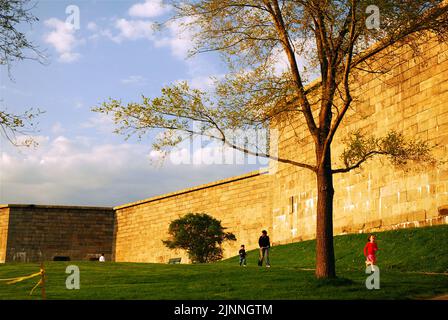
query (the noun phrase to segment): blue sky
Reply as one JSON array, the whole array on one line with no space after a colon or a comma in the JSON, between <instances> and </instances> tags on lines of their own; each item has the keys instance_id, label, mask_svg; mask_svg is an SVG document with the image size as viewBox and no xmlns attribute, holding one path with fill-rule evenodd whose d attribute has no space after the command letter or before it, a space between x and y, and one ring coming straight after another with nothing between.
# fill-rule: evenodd
<instances>
[{"instance_id":1,"label":"blue sky","mask_svg":"<svg viewBox=\"0 0 448 320\"><path fill-rule=\"evenodd\" d=\"M37 149L14 148L2 138L0 165L0 203L32 203L94 205L116 205L248 172L259 168L261 164L219 165L175 165L167 161L162 166L151 161L151 137L140 141L133 139L125 141L123 137L112 133L113 125L109 119L92 112L90 108L111 97L137 102L142 94L151 97L157 96L163 86L179 80L188 80L193 86L204 89L208 88L210 81L209 76L221 76L226 71L215 54L208 54L186 59L186 54L191 45L191 32L183 30L175 23L168 24L163 31L155 32L152 27L154 23L167 20L174 11L159 0L119 1L38 1L33 13L41 20L31 27L22 26L30 39L42 49L48 57L46 65L29 60L16 63L12 69L13 81L9 77L5 68L0 69L0 107L18 114L30 107L38 107L46 111L39 119L39 132L35 133L35 138L40 144ZM79 10L79 29L67 24L66 7L74 4Z\"/></svg>"}]
</instances>

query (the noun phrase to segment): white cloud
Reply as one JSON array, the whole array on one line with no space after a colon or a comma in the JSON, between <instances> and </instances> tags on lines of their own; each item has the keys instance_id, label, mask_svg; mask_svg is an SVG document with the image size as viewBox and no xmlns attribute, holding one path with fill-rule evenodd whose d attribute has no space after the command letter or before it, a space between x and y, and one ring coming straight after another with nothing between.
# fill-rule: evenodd
<instances>
[{"instance_id":1,"label":"white cloud","mask_svg":"<svg viewBox=\"0 0 448 320\"><path fill-rule=\"evenodd\" d=\"M207 92L211 92L214 90L215 86L215 81L218 80L218 81L224 77L224 75L220 74L210 75L204 75L192 76L191 78L187 79L181 79L174 82L178 83L183 81L187 81L190 87L196 89Z\"/></svg>"},{"instance_id":2,"label":"white cloud","mask_svg":"<svg viewBox=\"0 0 448 320\"><path fill-rule=\"evenodd\" d=\"M180 60L185 60L188 72L190 85L195 88L208 91L213 88L213 80L209 77L213 75L219 79L222 75L217 74L216 64L203 56L197 56L186 59L193 48L195 44L194 39L194 34L198 31L195 29L194 18L187 18L171 20L167 22L162 30L156 32L156 25L151 19L136 19L114 18L113 25L102 27L95 25L95 32L88 38L93 39L101 37L107 38L117 43L128 41L143 39L147 40L152 43L155 47L162 48L168 48L171 52L172 56ZM146 1L130 8L129 11L134 13L133 16L137 18L137 7L142 12L139 17L149 17L148 9L154 6L160 7L162 1ZM124 84L139 84L146 83L145 79L141 78L137 75L133 75L120 81ZM145 6L144 8L137 5Z\"/></svg>"},{"instance_id":3,"label":"white cloud","mask_svg":"<svg viewBox=\"0 0 448 320\"><path fill-rule=\"evenodd\" d=\"M270 64L273 66L275 75L279 76L283 74L285 72L289 70L289 64L288 59L286 55L283 50L279 49L275 50L273 50L273 52L270 58Z\"/></svg>"},{"instance_id":4,"label":"white cloud","mask_svg":"<svg viewBox=\"0 0 448 320\"><path fill-rule=\"evenodd\" d=\"M108 116L104 114L100 113L96 113L86 121L82 123L81 124L81 128L94 128L98 130L99 132L109 134L113 132L114 128L114 122L111 116Z\"/></svg>"},{"instance_id":5,"label":"white cloud","mask_svg":"<svg viewBox=\"0 0 448 320\"><path fill-rule=\"evenodd\" d=\"M155 47L166 47L170 48L171 54L176 58L180 60L184 60L190 77L188 81L191 87L206 91L210 91L214 86L214 79L220 79L224 76L218 72L215 61L209 59L202 55L198 55L191 57L189 57L190 52L194 49L195 45L194 35L198 30L195 29L194 18L185 18L169 21L166 25L166 29L162 36L158 34L157 35L154 40ZM186 79L181 79L178 81L185 80Z\"/></svg>"},{"instance_id":6,"label":"white cloud","mask_svg":"<svg viewBox=\"0 0 448 320\"><path fill-rule=\"evenodd\" d=\"M112 145L106 144L94 146L81 139L70 139L63 136L59 136L45 144L41 144L38 149L26 151L25 154L15 155L11 152L2 152L0 159L0 166L6 170L2 173L1 186L9 186L1 190L1 202L44 203L75 203L106 204L113 205L118 203L111 197L105 201L108 191L117 195L115 186L124 180L126 184L122 183L118 189L124 190L132 185L132 180L138 177L137 173L140 169L144 171L149 165L142 155L144 147L127 144ZM127 174L131 180L125 179ZM135 184L142 184L141 180Z\"/></svg>"},{"instance_id":7,"label":"white cloud","mask_svg":"<svg viewBox=\"0 0 448 320\"><path fill-rule=\"evenodd\" d=\"M65 21L54 18L50 18L43 23L47 26L53 30L46 34L45 33L44 40L45 42L53 46L59 55L59 61L64 63L68 63L76 61L82 56L77 52L75 52L75 48L81 44L84 40L76 38L76 30L73 24L67 23Z\"/></svg>"},{"instance_id":8,"label":"white cloud","mask_svg":"<svg viewBox=\"0 0 448 320\"><path fill-rule=\"evenodd\" d=\"M94 32L87 38L90 40L97 40L102 37L104 37L118 43L119 42L121 42L122 41L114 38L117 36L114 36L111 30L107 28L102 28L97 25L95 29L90 29L90 31Z\"/></svg>"},{"instance_id":9,"label":"white cloud","mask_svg":"<svg viewBox=\"0 0 448 320\"><path fill-rule=\"evenodd\" d=\"M187 58L189 51L193 48L194 44L193 37L196 30L194 30L194 18L186 18L171 20L166 23L164 28L159 32L155 32L157 25L153 20L147 18L153 18L171 11L171 6L163 4L162 0L147 0L143 3L139 3L134 5L129 8L128 12L131 17L130 19L124 18L116 18L112 19L114 25L101 27L94 22L89 22L87 29L93 32L89 39L97 39L100 37L105 37L117 43L121 43L126 40L130 41L144 39L151 41L157 47L169 47L173 56L179 59L183 59Z\"/></svg>"},{"instance_id":10,"label":"white cloud","mask_svg":"<svg viewBox=\"0 0 448 320\"><path fill-rule=\"evenodd\" d=\"M157 155L150 155L149 145L124 143L114 144L93 144L93 140L80 137L70 138L59 136L53 139L46 137L38 137L41 145L36 149L27 149L19 153L13 148L0 152L0 166L2 170L0 177L0 203L23 203L81 205L100 205L113 206L161 194L247 172L252 169L242 166L222 166L212 165L206 166L176 165L166 162L162 167L154 167L148 159Z\"/></svg>"},{"instance_id":11,"label":"white cloud","mask_svg":"<svg viewBox=\"0 0 448 320\"><path fill-rule=\"evenodd\" d=\"M115 21L114 27L119 31L118 35L112 35L106 32L105 35L115 42L120 43L124 40L153 39L154 29L155 24L151 21L137 20L129 20L121 18Z\"/></svg>"},{"instance_id":12,"label":"white cloud","mask_svg":"<svg viewBox=\"0 0 448 320\"><path fill-rule=\"evenodd\" d=\"M215 81L219 81L219 80L224 78L224 74L216 74L212 76L199 76L193 77L191 78L189 84L190 82L191 87L199 89L203 91L209 91L215 88Z\"/></svg>"},{"instance_id":13,"label":"white cloud","mask_svg":"<svg viewBox=\"0 0 448 320\"><path fill-rule=\"evenodd\" d=\"M320 76L318 68L312 66L311 59L312 61L312 56L311 52L315 49L315 45L311 39L297 39L294 43L295 48L298 52L295 53L295 57L300 71L303 77L305 82L310 82ZM279 46L273 49L270 58L270 64L273 66L275 75L279 76L290 69L290 65L286 54L282 48Z\"/></svg>"},{"instance_id":14,"label":"white cloud","mask_svg":"<svg viewBox=\"0 0 448 320\"><path fill-rule=\"evenodd\" d=\"M145 2L132 5L128 11L129 15L133 17L146 18L151 18L155 17L160 16L167 13L172 9L171 6L164 4L162 0L145 0Z\"/></svg>"},{"instance_id":15,"label":"white cloud","mask_svg":"<svg viewBox=\"0 0 448 320\"><path fill-rule=\"evenodd\" d=\"M128 77L127 78L121 79L121 83L125 84L126 85L135 85L133 84L141 85L145 84L147 81L148 80L144 77L140 75L132 75Z\"/></svg>"},{"instance_id":16,"label":"white cloud","mask_svg":"<svg viewBox=\"0 0 448 320\"><path fill-rule=\"evenodd\" d=\"M66 131L65 129L60 122L56 122L51 128L51 132L54 134L58 135L65 132Z\"/></svg>"},{"instance_id":17,"label":"white cloud","mask_svg":"<svg viewBox=\"0 0 448 320\"><path fill-rule=\"evenodd\" d=\"M96 31L98 28L97 24L94 22L89 22L87 25L87 29L91 31Z\"/></svg>"},{"instance_id":18,"label":"white cloud","mask_svg":"<svg viewBox=\"0 0 448 320\"><path fill-rule=\"evenodd\" d=\"M178 19L167 22L167 30L168 34L162 37L155 39L155 45L159 47L167 46L171 49L171 53L176 57L180 59L184 59L187 57L190 50L193 49L194 43L194 34L195 32L189 24L194 21L192 18L186 18L182 19Z\"/></svg>"},{"instance_id":19,"label":"white cloud","mask_svg":"<svg viewBox=\"0 0 448 320\"><path fill-rule=\"evenodd\" d=\"M76 61L80 58L81 55L78 53L69 52L65 52L61 54L59 58L60 61L66 63L70 63Z\"/></svg>"},{"instance_id":20,"label":"white cloud","mask_svg":"<svg viewBox=\"0 0 448 320\"><path fill-rule=\"evenodd\" d=\"M194 44L193 38L194 30L188 24L194 20L190 19L177 19L166 23L166 28L159 32L155 32L157 27L154 21L146 19L131 19L119 18L113 20L113 26L101 27L92 22L90 22L88 29L94 33L88 39L96 39L100 37L105 37L117 43L121 43L126 40L131 41L145 39L150 41L157 47L168 47L175 58L182 59L187 58L189 51L193 48Z\"/></svg>"}]
</instances>

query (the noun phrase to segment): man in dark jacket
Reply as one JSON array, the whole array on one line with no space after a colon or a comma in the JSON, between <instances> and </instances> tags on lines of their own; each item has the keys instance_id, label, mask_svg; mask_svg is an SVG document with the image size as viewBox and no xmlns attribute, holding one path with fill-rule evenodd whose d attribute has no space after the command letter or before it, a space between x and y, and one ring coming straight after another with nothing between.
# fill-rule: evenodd
<instances>
[{"instance_id":1,"label":"man in dark jacket","mask_svg":"<svg viewBox=\"0 0 448 320\"><path fill-rule=\"evenodd\" d=\"M260 255L260 257L258 263L259 266L262 266L263 262L263 261L266 257L266 267L270 268L269 252L270 244L270 240L266 230L263 230L261 235L259 239Z\"/></svg>"}]
</instances>

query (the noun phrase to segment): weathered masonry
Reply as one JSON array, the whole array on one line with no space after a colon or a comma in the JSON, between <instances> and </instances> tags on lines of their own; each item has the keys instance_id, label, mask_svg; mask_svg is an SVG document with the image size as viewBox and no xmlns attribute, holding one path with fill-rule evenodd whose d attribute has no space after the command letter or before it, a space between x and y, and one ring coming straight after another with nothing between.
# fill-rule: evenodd
<instances>
[{"instance_id":1,"label":"weathered masonry","mask_svg":"<svg viewBox=\"0 0 448 320\"><path fill-rule=\"evenodd\" d=\"M240 244L244 244L250 248L254 248L258 242L258 235L262 229L271 230L272 222L270 197L272 178L267 172L259 171L166 195L151 198L138 202L116 207L115 246L115 261L158 262L167 262L170 257L182 257L183 262L188 261L187 256L181 251L173 251L165 247L162 242L167 236L168 225L173 220L189 212L205 212L221 220L223 225L237 236L237 241L223 245L226 256L236 255Z\"/></svg>"},{"instance_id":2,"label":"weathered masonry","mask_svg":"<svg viewBox=\"0 0 448 320\"><path fill-rule=\"evenodd\" d=\"M109 259L112 255L113 234L114 226L114 212L112 208L90 207L56 206L22 205L2 205L0 209L0 262L18 261L25 262L48 260L88 260L97 258L103 252Z\"/></svg>"},{"instance_id":3,"label":"weathered masonry","mask_svg":"<svg viewBox=\"0 0 448 320\"><path fill-rule=\"evenodd\" d=\"M189 262L184 253L166 249L161 241L167 238L168 225L172 220L190 212L206 212L221 220L224 226L236 235L238 241L224 245L225 257L235 255L240 244L245 244L249 250L255 248L260 230L267 229L274 243L284 243L315 238L316 194L315 175L310 171L285 164L271 162L267 169L112 208L9 205L0 207L0 262L51 260L57 257L68 257L72 260L88 260L103 252L108 260L165 263L171 258L182 257L182 262ZM402 132L407 136L417 137L435 146L434 154L437 159L448 160L448 45L431 40L420 45L421 54L416 56L408 49L396 48L398 53L395 61L377 62L392 67L385 74L359 73L352 79L354 96L353 109L342 124L333 144L334 167L340 165L339 156L344 146L339 142L352 130L360 130L381 136L392 129ZM365 232L448 223L448 164L442 161L437 167L420 170L399 170L378 159L369 163L361 170L335 176L334 225L335 234ZM280 118L270 128L278 133L278 154L282 157L313 163L314 153L312 139L300 119L291 114Z\"/></svg>"},{"instance_id":4,"label":"weathered masonry","mask_svg":"<svg viewBox=\"0 0 448 320\"><path fill-rule=\"evenodd\" d=\"M352 80L352 89L354 98L353 107L346 116L335 138L332 149L333 167L341 167L340 157L344 146L340 143L350 131L359 130L379 136L383 136L392 129L402 133L408 137L415 137L435 146L433 153L438 160L442 160L437 167L423 170L398 170L383 159L379 158L367 163L362 169L334 176L335 193L334 204L334 230L336 234L375 230L383 230L398 226L419 226L447 221L445 207L448 203L448 167L446 163L448 156L448 45L432 40L419 45L420 54L416 56L410 48L396 48L397 54L395 58L384 61L372 62L392 69L381 75L364 72L357 73ZM274 174L272 206L273 229L276 241L285 242L311 238L315 237L315 223L316 190L314 174L310 171L279 163ZM314 150L311 136L307 132L303 120L290 114L278 120L275 126L279 131L279 156L306 162L314 163Z\"/></svg>"}]
</instances>

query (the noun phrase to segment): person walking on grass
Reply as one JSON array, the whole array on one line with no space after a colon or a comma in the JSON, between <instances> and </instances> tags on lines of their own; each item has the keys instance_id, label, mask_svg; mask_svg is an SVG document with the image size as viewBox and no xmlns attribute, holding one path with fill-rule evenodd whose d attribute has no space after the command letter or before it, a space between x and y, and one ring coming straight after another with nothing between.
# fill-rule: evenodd
<instances>
[{"instance_id":1,"label":"person walking on grass","mask_svg":"<svg viewBox=\"0 0 448 320\"><path fill-rule=\"evenodd\" d=\"M245 249L245 244L241 245L239 252L239 265L245 267L246 267L246 254L247 256Z\"/></svg>"},{"instance_id":2,"label":"person walking on grass","mask_svg":"<svg viewBox=\"0 0 448 320\"><path fill-rule=\"evenodd\" d=\"M372 265L372 266L376 264L376 251L378 251L379 250L376 242L376 236L372 234L368 236L368 241L364 248L364 254L366 258L365 265L366 263L366 267Z\"/></svg>"},{"instance_id":3,"label":"person walking on grass","mask_svg":"<svg viewBox=\"0 0 448 320\"><path fill-rule=\"evenodd\" d=\"M269 253L270 245L270 240L266 230L263 230L261 235L259 239L260 255L259 262L258 260L258 265L261 266L263 265L263 262L265 259L266 267L270 267Z\"/></svg>"}]
</instances>

